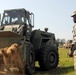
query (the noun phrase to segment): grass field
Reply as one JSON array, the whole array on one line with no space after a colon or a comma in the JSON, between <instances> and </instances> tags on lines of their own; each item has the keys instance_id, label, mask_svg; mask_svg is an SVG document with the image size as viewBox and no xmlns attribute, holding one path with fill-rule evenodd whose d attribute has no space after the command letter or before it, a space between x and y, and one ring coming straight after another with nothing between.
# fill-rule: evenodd
<instances>
[{"instance_id":1,"label":"grass field","mask_svg":"<svg viewBox=\"0 0 76 75\"><path fill-rule=\"evenodd\" d=\"M50 71L45 71L47 72L39 71L39 70L33 75L76 75L74 69L74 62L73 57L71 58L70 59L67 55L68 49L60 48L59 51L59 64L57 68ZM36 66L39 67L38 62L36 62Z\"/></svg>"}]
</instances>

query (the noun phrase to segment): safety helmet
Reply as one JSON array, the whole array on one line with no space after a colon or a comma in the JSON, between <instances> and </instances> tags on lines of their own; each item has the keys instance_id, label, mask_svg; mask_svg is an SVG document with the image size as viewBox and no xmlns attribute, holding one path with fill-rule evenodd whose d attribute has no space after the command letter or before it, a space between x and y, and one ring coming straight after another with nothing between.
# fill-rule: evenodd
<instances>
[{"instance_id":1,"label":"safety helmet","mask_svg":"<svg viewBox=\"0 0 76 75\"><path fill-rule=\"evenodd\" d=\"M76 15L76 11L74 11L71 16L72 17Z\"/></svg>"}]
</instances>

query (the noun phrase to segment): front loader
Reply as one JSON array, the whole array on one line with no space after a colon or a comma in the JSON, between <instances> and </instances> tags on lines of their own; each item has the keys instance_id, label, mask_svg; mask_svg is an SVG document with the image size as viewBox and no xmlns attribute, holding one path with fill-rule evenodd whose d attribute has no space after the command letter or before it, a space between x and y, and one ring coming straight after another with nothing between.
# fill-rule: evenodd
<instances>
[{"instance_id":1,"label":"front loader","mask_svg":"<svg viewBox=\"0 0 76 75\"><path fill-rule=\"evenodd\" d=\"M34 73L35 69L35 61L38 61L41 69L44 70L50 70L56 68L58 66L59 58L58 49L55 37L56 36L52 33L46 31L49 29L45 28L45 31L39 30L40 29L34 30L31 29L34 27L34 14L24 9L13 9L11 10L5 10L3 14L3 17L1 19L0 34L0 48L3 48L9 46L14 43L17 43L20 47L22 56L25 62L25 71L27 75L32 74Z\"/></svg>"}]
</instances>

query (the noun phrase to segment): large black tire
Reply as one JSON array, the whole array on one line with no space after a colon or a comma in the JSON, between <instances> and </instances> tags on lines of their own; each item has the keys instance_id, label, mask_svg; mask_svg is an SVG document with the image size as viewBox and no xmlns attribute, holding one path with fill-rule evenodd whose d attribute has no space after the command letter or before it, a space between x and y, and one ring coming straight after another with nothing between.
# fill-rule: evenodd
<instances>
[{"instance_id":1,"label":"large black tire","mask_svg":"<svg viewBox=\"0 0 76 75\"><path fill-rule=\"evenodd\" d=\"M34 73L35 69L35 53L33 45L31 43L27 42L26 45L26 74L28 75L32 75Z\"/></svg>"},{"instance_id":2,"label":"large black tire","mask_svg":"<svg viewBox=\"0 0 76 75\"><path fill-rule=\"evenodd\" d=\"M49 45L49 42L45 44L42 48L43 49L40 49L39 55L38 59L41 70L50 70L56 68L58 66L59 58L58 49L56 47L52 46Z\"/></svg>"}]
</instances>

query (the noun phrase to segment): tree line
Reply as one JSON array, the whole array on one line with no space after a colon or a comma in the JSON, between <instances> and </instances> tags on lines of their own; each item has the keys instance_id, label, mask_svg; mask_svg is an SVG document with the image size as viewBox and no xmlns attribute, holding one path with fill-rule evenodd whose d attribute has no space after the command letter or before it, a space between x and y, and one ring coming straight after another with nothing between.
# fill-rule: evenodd
<instances>
[{"instance_id":1,"label":"tree line","mask_svg":"<svg viewBox=\"0 0 76 75\"><path fill-rule=\"evenodd\" d=\"M59 46L63 46L63 44L68 43L72 43L72 40L69 40L68 38L68 40L57 38L56 41L58 45Z\"/></svg>"}]
</instances>

